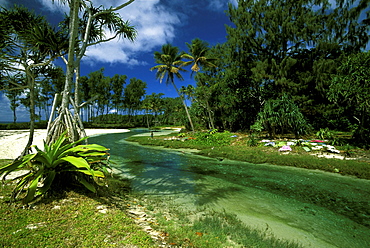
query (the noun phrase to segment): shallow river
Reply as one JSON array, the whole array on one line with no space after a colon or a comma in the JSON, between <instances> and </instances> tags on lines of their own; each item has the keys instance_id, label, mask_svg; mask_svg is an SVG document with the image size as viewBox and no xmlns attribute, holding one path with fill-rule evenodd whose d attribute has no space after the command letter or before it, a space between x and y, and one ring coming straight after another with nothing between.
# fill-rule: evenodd
<instances>
[{"instance_id":1,"label":"shallow river","mask_svg":"<svg viewBox=\"0 0 370 248\"><path fill-rule=\"evenodd\" d=\"M370 247L370 181L342 176L338 174L289 167L264 164L257 165L243 162L207 158L192 154L190 151L177 151L160 148L145 147L126 142L125 138L143 131L134 130L128 133L102 135L88 139L90 143L98 143L111 149L111 159L117 172L124 176L132 179L132 186L134 191L153 197L161 196L173 199L174 203L190 209L203 209L221 211L237 215L239 219L251 227L266 230L278 237L300 243L305 247L322 247L365 248Z\"/></svg>"}]
</instances>

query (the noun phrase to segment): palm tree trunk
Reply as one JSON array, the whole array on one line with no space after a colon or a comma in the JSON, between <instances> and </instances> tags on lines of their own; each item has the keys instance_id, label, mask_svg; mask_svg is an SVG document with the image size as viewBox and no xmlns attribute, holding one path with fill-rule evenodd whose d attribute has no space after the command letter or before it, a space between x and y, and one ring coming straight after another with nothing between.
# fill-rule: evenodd
<instances>
[{"instance_id":1,"label":"palm tree trunk","mask_svg":"<svg viewBox=\"0 0 370 248\"><path fill-rule=\"evenodd\" d=\"M214 129L215 129L214 124L214 122L211 109L210 108L208 101L206 99L206 106L208 114L210 125L211 128Z\"/></svg>"},{"instance_id":2,"label":"palm tree trunk","mask_svg":"<svg viewBox=\"0 0 370 248\"><path fill-rule=\"evenodd\" d=\"M191 128L193 132L195 131L193 123L191 117L189 113L188 108L186 104L185 100L181 94L180 93L178 89L172 79L172 84L174 87L181 100L182 101L187 115Z\"/></svg>"}]
</instances>

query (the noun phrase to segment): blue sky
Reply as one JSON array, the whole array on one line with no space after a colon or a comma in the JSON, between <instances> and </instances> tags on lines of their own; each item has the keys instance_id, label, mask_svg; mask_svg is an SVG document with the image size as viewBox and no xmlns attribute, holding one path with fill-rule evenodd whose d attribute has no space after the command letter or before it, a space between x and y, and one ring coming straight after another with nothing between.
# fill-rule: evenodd
<instances>
[{"instance_id":1,"label":"blue sky","mask_svg":"<svg viewBox=\"0 0 370 248\"><path fill-rule=\"evenodd\" d=\"M161 84L155 78L155 72L148 70L155 65L153 55L154 51L160 51L162 45L168 43L178 47L182 50L187 51L186 42L190 43L192 39L199 38L208 42L212 45L225 42L226 38L225 24L231 25L225 11L229 2L236 4L236 0L136 0L135 2L118 12L124 20L128 20L137 28L138 36L134 43L124 40L116 40L89 48L82 62L82 75L86 75L90 72L98 70L104 66L106 76L112 76L116 74L127 75L128 79L136 77L147 83L147 94L158 93L164 93L166 97L176 97L177 95L172 86ZM60 1L42 0L0 0L0 6L9 7L15 4L23 5L33 10L37 13L47 16L48 20L55 25L63 19L63 14L68 11L67 7L58 3ZM6 97L0 94L0 121L12 121L13 117ZM97 6L116 6L127 0L91 0ZM175 81L179 87L195 83L190 77L190 73L184 73L185 81ZM17 111L18 121L27 121L27 111L21 108Z\"/></svg>"}]
</instances>

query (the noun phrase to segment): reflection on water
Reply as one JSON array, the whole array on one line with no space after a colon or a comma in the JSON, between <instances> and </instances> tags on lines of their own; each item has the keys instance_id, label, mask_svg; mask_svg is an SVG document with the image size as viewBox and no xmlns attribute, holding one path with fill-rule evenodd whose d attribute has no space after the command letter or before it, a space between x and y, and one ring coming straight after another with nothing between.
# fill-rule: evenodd
<instances>
[{"instance_id":1,"label":"reflection on water","mask_svg":"<svg viewBox=\"0 0 370 248\"><path fill-rule=\"evenodd\" d=\"M166 149L145 147L128 143L123 139L141 131L137 130L131 133L111 134L91 138L90 142L102 144L111 149L111 160L115 162L114 167L123 176L132 179L132 186L134 190L151 196L171 197L174 201L192 209L200 207L236 214L242 221L254 227L266 229L266 224L276 236L300 242L306 247L370 247L370 182L366 180L361 180L323 172L268 165L255 165L248 163L232 161L220 161L177 151L171 151Z\"/></svg>"}]
</instances>

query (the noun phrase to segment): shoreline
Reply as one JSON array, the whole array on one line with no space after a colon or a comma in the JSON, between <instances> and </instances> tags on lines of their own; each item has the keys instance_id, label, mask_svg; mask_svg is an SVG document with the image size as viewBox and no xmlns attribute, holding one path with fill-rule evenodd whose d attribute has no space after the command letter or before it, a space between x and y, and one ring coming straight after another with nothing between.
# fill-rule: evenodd
<instances>
[{"instance_id":1,"label":"shoreline","mask_svg":"<svg viewBox=\"0 0 370 248\"><path fill-rule=\"evenodd\" d=\"M0 130L0 159L14 159L18 157L21 153L27 144L29 136L29 130L23 129L25 130ZM105 134L130 132L130 129L85 129L86 135L90 137ZM43 149L43 141L46 137L46 129L35 129L33 145L37 145L40 149Z\"/></svg>"}]
</instances>

